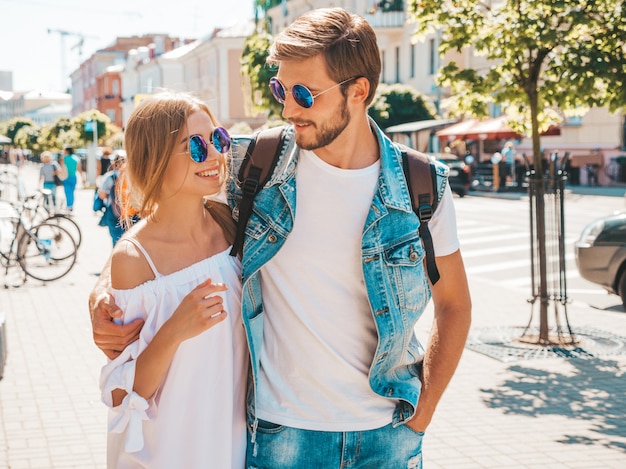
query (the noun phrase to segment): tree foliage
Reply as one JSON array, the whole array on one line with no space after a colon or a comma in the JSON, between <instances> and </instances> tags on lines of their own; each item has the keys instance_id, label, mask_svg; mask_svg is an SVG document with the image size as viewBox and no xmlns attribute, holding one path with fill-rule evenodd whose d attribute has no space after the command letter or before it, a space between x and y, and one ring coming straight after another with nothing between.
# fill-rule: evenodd
<instances>
[{"instance_id":1,"label":"tree foliage","mask_svg":"<svg viewBox=\"0 0 626 469\"><path fill-rule=\"evenodd\" d=\"M253 111L258 112L268 112L269 117L279 117L282 112L282 105L275 100L272 95L268 85L270 78L276 75L276 70L269 67L266 62L270 46L273 39L272 35L263 27L258 27L254 34L247 38L244 47L241 58L241 72L244 77L248 77L250 85L250 92Z\"/></svg>"},{"instance_id":2,"label":"tree foliage","mask_svg":"<svg viewBox=\"0 0 626 469\"><path fill-rule=\"evenodd\" d=\"M608 0L409 0L409 12L415 21L417 36L436 32L442 53L457 51L462 58L469 49L487 61L474 69L451 60L440 72L440 84L449 87L459 109L479 116L486 114L488 104L494 102L522 117L519 123L532 137L534 170L533 181L539 267L540 329L539 338L541 343L549 343L548 322L547 261L543 172L540 145L540 122L551 111L564 111L595 106L607 106L612 112L626 108L626 14L624 3ZM521 128L513 122L512 127Z\"/></svg>"},{"instance_id":3,"label":"tree foliage","mask_svg":"<svg viewBox=\"0 0 626 469\"><path fill-rule=\"evenodd\" d=\"M16 117L0 123L0 134L4 135L11 139L15 144L15 138L19 131L23 127L36 127L36 125L31 119L22 117Z\"/></svg>"},{"instance_id":4,"label":"tree foliage","mask_svg":"<svg viewBox=\"0 0 626 469\"><path fill-rule=\"evenodd\" d=\"M13 144L18 147L31 150L35 153L39 153L40 151L38 143L38 136L39 130L36 125L24 125L19 128L13 139Z\"/></svg>"},{"instance_id":5,"label":"tree foliage","mask_svg":"<svg viewBox=\"0 0 626 469\"><path fill-rule=\"evenodd\" d=\"M45 150L57 151L68 145L76 148L90 145L93 141L93 133L86 130L85 122L93 120L97 121L98 145L106 142L119 129L112 124L106 115L96 110L90 110L72 118L62 117L49 124L39 126L29 119L21 118L15 118L0 123L0 132L12 139L14 144L19 147L30 150L37 155Z\"/></svg>"},{"instance_id":6,"label":"tree foliage","mask_svg":"<svg viewBox=\"0 0 626 469\"><path fill-rule=\"evenodd\" d=\"M399 124L423 120L433 119L436 114L435 106L421 93L409 86L401 84L397 84L389 85L380 83L378 87L373 101L367 113L374 119L381 128L385 128Z\"/></svg>"},{"instance_id":7,"label":"tree foliage","mask_svg":"<svg viewBox=\"0 0 626 469\"><path fill-rule=\"evenodd\" d=\"M463 51L470 48L487 60L487 67L479 69L464 68L462 64L451 62L442 69L440 75L440 84L450 87L452 95L459 109L478 116L486 115L489 102L499 103L521 115L517 127L533 137L535 164L539 164L539 143L540 121L546 126L551 123L546 117L550 110L566 111L582 107L608 106L611 111L617 111L626 107L626 14L623 3L610 0L508 0L488 2L473 0L409 0L409 13L416 21L416 34L421 35L436 31L440 39L440 52Z\"/></svg>"},{"instance_id":8,"label":"tree foliage","mask_svg":"<svg viewBox=\"0 0 626 469\"><path fill-rule=\"evenodd\" d=\"M72 119L75 128L79 133L80 139L86 143L90 143L94 141L94 136L93 132L87 129L86 122L95 121L97 125L96 129L97 133L96 137L99 144L107 139L112 133L110 118L96 109L91 109L93 110L85 111Z\"/></svg>"}]
</instances>

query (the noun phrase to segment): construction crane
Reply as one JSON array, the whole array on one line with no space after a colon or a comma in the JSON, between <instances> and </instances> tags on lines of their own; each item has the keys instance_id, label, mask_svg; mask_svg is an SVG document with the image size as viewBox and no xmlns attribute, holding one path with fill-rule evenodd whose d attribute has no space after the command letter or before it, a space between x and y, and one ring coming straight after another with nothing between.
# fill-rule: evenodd
<instances>
[{"instance_id":1,"label":"construction crane","mask_svg":"<svg viewBox=\"0 0 626 469\"><path fill-rule=\"evenodd\" d=\"M64 85L68 75L66 67L66 51L65 38L69 36L78 38L78 42L71 47L71 50L77 49L79 56L79 63L82 59L82 48L84 44L85 39L89 38L96 39L98 37L84 35L84 34L64 30L54 29L48 28L47 33L51 34L55 33L60 35L61 39L61 71L62 77L61 84Z\"/></svg>"}]
</instances>

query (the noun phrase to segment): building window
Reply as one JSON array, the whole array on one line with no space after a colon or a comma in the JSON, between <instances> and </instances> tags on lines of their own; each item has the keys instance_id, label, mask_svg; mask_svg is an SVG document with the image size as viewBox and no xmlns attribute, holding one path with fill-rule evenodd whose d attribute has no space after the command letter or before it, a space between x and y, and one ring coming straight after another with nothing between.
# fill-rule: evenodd
<instances>
[{"instance_id":1,"label":"building window","mask_svg":"<svg viewBox=\"0 0 626 469\"><path fill-rule=\"evenodd\" d=\"M381 76L382 74L381 81L382 83L386 83L386 55L384 50L382 51L381 52L381 62L382 66L381 69Z\"/></svg>"},{"instance_id":2,"label":"building window","mask_svg":"<svg viewBox=\"0 0 626 469\"><path fill-rule=\"evenodd\" d=\"M119 95L119 80L113 80L112 86L113 90L112 90L114 95Z\"/></svg>"},{"instance_id":3,"label":"building window","mask_svg":"<svg viewBox=\"0 0 626 469\"><path fill-rule=\"evenodd\" d=\"M395 53L395 66L396 70L395 71L395 81L396 83L400 83L400 48L396 46Z\"/></svg>"},{"instance_id":4,"label":"building window","mask_svg":"<svg viewBox=\"0 0 626 469\"><path fill-rule=\"evenodd\" d=\"M437 53L435 45L435 39L430 39L429 42L429 75L434 75L436 72L436 55Z\"/></svg>"},{"instance_id":5,"label":"building window","mask_svg":"<svg viewBox=\"0 0 626 469\"><path fill-rule=\"evenodd\" d=\"M411 44L410 49L410 78L414 78L415 76L415 44Z\"/></svg>"},{"instance_id":6,"label":"building window","mask_svg":"<svg viewBox=\"0 0 626 469\"><path fill-rule=\"evenodd\" d=\"M106 114L110 121L114 123L116 120L116 111L111 109L110 109L106 111Z\"/></svg>"},{"instance_id":7,"label":"building window","mask_svg":"<svg viewBox=\"0 0 626 469\"><path fill-rule=\"evenodd\" d=\"M373 5L370 11L395 12L404 11L404 0L379 0L373 2Z\"/></svg>"}]
</instances>

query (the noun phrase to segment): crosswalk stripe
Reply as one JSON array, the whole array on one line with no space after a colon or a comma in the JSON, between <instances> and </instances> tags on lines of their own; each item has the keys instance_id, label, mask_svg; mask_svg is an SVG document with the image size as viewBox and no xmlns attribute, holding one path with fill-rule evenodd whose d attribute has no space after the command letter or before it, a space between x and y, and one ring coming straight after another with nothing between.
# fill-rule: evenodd
<instances>
[{"instance_id":1,"label":"crosswalk stripe","mask_svg":"<svg viewBox=\"0 0 626 469\"><path fill-rule=\"evenodd\" d=\"M528 275L524 277L519 277L507 280L499 281L498 284L504 287L516 288L523 287L529 287L531 284L530 272L528 272ZM568 279L580 278L580 273L576 270L567 270L565 274L565 278ZM550 283L554 277L549 275L547 277L548 287L550 287ZM568 289L568 293L572 293L572 290Z\"/></svg>"},{"instance_id":2,"label":"crosswalk stripe","mask_svg":"<svg viewBox=\"0 0 626 469\"><path fill-rule=\"evenodd\" d=\"M470 229L464 228L458 229L459 234L468 235L478 234L485 233L502 233L507 231L511 229L511 225L491 225L489 226L478 226L475 228L468 228Z\"/></svg>"},{"instance_id":3,"label":"crosswalk stripe","mask_svg":"<svg viewBox=\"0 0 626 469\"><path fill-rule=\"evenodd\" d=\"M494 248L476 249L465 251L463 248L465 243L461 242L462 255L464 259L486 256L498 254L510 253L518 251L529 251L529 244L521 243L495 247Z\"/></svg>"},{"instance_id":4,"label":"crosswalk stripe","mask_svg":"<svg viewBox=\"0 0 626 469\"><path fill-rule=\"evenodd\" d=\"M469 239L465 239L462 235L462 233L459 233L459 237L462 245L474 244L489 243L526 238L527 240L529 236L528 233L513 233L503 234L491 236L481 236L474 238Z\"/></svg>"},{"instance_id":5,"label":"crosswalk stripe","mask_svg":"<svg viewBox=\"0 0 626 469\"><path fill-rule=\"evenodd\" d=\"M530 267L530 259L519 259L519 260L485 264L474 266L466 267L466 272L469 274L473 274L493 272L515 269L522 267ZM565 254L565 260L573 260L575 257L573 253ZM549 258L547 262L553 262L557 259Z\"/></svg>"}]
</instances>

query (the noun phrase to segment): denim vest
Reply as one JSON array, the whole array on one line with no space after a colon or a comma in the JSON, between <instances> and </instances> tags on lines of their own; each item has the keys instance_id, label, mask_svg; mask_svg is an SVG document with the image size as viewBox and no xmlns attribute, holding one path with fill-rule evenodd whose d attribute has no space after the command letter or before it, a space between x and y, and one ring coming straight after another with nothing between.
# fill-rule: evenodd
<instances>
[{"instance_id":1,"label":"denim vest","mask_svg":"<svg viewBox=\"0 0 626 469\"><path fill-rule=\"evenodd\" d=\"M371 310L378 333L378 343L369 372L369 380L372 390L378 395L398 401L392 423L398 425L411 418L417 404L421 387L417 363L423 354L423 349L414 335L414 325L424 310L431 296L424 264L425 253L418 234L419 221L413 210L402 164L401 151L393 144L372 120L371 126L379 142L381 167L378 183L362 234L362 259L363 273ZM278 252L293 228L296 199L295 173L299 152L290 126L278 162L271 179L255 199L253 212L247 225L242 262L242 313L250 352L252 377L249 402L250 410L254 409L263 331L264 308L259 275L260 269ZM236 176L250 141L250 137L235 137L233 141L232 174ZM438 195L440 201L447 183L447 167L436 162ZM229 190L229 201L237 219L237 204L241 197L241 192L234 177Z\"/></svg>"}]
</instances>

